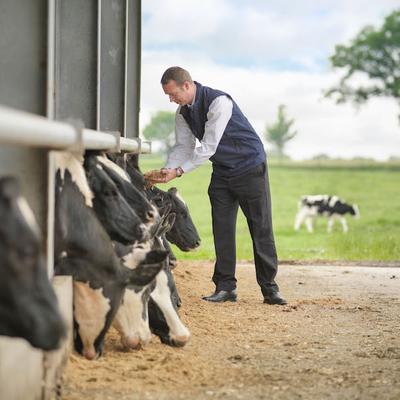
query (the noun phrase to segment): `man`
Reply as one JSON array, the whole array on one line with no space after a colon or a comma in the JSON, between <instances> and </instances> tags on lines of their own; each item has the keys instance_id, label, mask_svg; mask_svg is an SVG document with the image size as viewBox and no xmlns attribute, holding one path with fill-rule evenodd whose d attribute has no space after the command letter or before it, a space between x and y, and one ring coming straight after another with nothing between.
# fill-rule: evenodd
<instances>
[{"instance_id":1,"label":"man","mask_svg":"<svg viewBox=\"0 0 400 400\"><path fill-rule=\"evenodd\" d=\"M264 303L284 305L288 303L280 296L278 286L274 280L277 273L277 258L272 228L271 207L265 152L260 138L229 94L202 85L193 81L189 73L180 67L170 67L164 73L161 79L162 88L171 101L179 105L176 114L176 143L169 156L166 166L162 170L149 172L144 176L151 184L168 182L191 171L209 159L212 163L213 171L208 191L212 209L212 220L216 259L213 280L216 286L215 293L202 299L213 302L237 301L235 270L236 264L236 249L235 236L238 207L240 206L246 217L253 242L254 256L257 280L264 297ZM200 146L196 146L196 138L200 141Z\"/></svg>"}]
</instances>

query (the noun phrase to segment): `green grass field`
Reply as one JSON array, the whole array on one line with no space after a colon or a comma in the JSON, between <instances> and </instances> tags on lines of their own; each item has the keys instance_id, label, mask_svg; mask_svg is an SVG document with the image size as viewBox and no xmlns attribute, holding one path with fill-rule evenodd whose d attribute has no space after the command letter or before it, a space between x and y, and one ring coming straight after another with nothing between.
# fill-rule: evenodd
<instances>
[{"instance_id":1,"label":"green grass field","mask_svg":"<svg viewBox=\"0 0 400 400\"><path fill-rule=\"evenodd\" d=\"M352 162L286 162L281 163L273 162L269 163L269 174L271 187L274 229L279 259L284 260L400 260L400 164L392 163ZM193 219L202 238L202 245L196 252L184 253L174 248L178 259L207 260L214 260L214 250L212 236L210 207L207 192L211 171L211 163L203 166L181 178L159 187L165 189L172 186L176 186L188 204ZM314 234L309 234L303 226L300 232L295 232L293 226L299 197L305 194L336 194L349 202L359 204L361 217L358 221L348 216L349 233L343 235L340 223L336 222L333 234L326 233L327 219L317 219ZM244 216L240 211L237 228L237 260L249 260L253 258L251 241ZM152 156L141 156L140 167L144 171L163 166L163 159Z\"/></svg>"}]
</instances>

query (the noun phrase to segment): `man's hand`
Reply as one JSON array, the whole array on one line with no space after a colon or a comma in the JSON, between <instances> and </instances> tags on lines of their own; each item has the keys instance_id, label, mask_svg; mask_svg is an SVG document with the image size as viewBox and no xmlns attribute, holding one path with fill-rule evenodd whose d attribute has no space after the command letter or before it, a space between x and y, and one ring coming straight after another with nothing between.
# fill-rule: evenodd
<instances>
[{"instance_id":1,"label":"man's hand","mask_svg":"<svg viewBox=\"0 0 400 400\"><path fill-rule=\"evenodd\" d=\"M144 176L145 180L148 182L149 186L151 186L157 183L166 183L173 179L177 177L175 168L163 168L159 170L152 170L145 173Z\"/></svg>"}]
</instances>

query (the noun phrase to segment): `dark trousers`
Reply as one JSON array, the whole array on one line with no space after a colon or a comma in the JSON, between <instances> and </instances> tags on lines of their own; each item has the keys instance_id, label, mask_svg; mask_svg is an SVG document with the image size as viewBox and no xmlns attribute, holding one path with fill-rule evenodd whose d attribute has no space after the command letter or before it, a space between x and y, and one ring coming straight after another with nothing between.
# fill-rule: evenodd
<instances>
[{"instance_id":1,"label":"dark trousers","mask_svg":"<svg viewBox=\"0 0 400 400\"><path fill-rule=\"evenodd\" d=\"M268 175L266 164L263 163L242 175L229 178L212 175L208 191L212 209L212 220L216 260L213 278L217 291L222 290L230 291L236 288L235 270L236 266L236 226L237 214L239 205L246 218L252 239L257 281L264 296L280 289L274 280L277 273L277 257L273 233L271 213L271 205Z\"/></svg>"}]
</instances>

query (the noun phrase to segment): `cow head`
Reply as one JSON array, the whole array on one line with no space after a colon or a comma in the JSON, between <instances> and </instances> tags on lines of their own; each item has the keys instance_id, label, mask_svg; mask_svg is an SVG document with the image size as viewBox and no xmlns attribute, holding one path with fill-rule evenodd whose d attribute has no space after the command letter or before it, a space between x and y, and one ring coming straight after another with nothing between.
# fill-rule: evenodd
<instances>
[{"instance_id":1,"label":"cow head","mask_svg":"<svg viewBox=\"0 0 400 400\"><path fill-rule=\"evenodd\" d=\"M74 339L75 349L88 359L94 359L102 355L105 335L114 319L122 301L126 287L133 285L139 290L151 283L159 272L166 258L166 252L162 251L152 252L150 257L142 262L134 270L124 267L114 253L107 258L105 253L102 254L103 264L96 260L89 261L68 256L61 258L57 264L57 273L72 275L74 280Z\"/></svg>"},{"instance_id":2,"label":"cow head","mask_svg":"<svg viewBox=\"0 0 400 400\"><path fill-rule=\"evenodd\" d=\"M167 261L163 268L156 277L156 284L152 292L148 307L149 322L151 331L157 335L163 343L173 346L180 347L184 346L190 339L190 333L188 329L182 322L178 313L178 308L180 305L180 298L176 286L173 274ZM163 243L161 238L156 238L154 242L153 248L164 248Z\"/></svg>"},{"instance_id":3,"label":"cow head","mask_svg":"<svg viewBox=\"0 0 400 400\"><path fill-rule=\"evenodd\" d=\"M128 174L133 185L139 190L144 193L146 188L146 182L143 175L140 170L138 160L139 162L139 158L137 154L127 153L123 154L108 154L108 157L122 168Z\"/></svg>"},{"instance_id":4,"label":"cow head","mask_svg":"<svg viewBox=\"0 0 400 400\"><path fill-rule=\"evenodd\" d=\"M173 203L172 210L175 214L175 221L170 230L166 234L166 239L177 246L181 251L188 251L196 249L200 245L201 241L196 228L192 220L187 206L185 202L179 194L176 188L171 188L167 191Z\"/></svg>"},{"instance_id":5,"label":"cow head","mask_svg":"<svg viewBox=\"0 0 400 400\"><path fill-rule=\"evenodd\" d=\"M112 239L124 243L131 243L142 240L146 234L146 229L141 219L128 203L125 198L120 192L116 184L104 170L102 166L98 161L95 155L85 157L85 169L89 186L94 195L93 202L93 208L97 216Z\"/></svg>"},{"instance_id":6,"label":"cow head","mask_svg":"<svg viewBox=\"0 0 400 400\"><path fill-rule=\"evenodd\" d=\"M348 214L352 215L356 219L360 218L359 207L355 204L350 204L339 198L335 196L333 196L331 202L332 209L333 213L338 213L342 215Z\"/></svg>"},{"instance_id":7,"label":"cow head","mask_svg":"<svg viewBox=\"0 0 400 400\"><path fill-rule=\"evenodd\" d=\"M14 178L9 177L0 179L0 276L0 335L25 338L32 346L45 350L53 350L59 347L61 340L65 335L65 325L59 312L57 299L48 278L41 251L41 241L38 227L33 214L25 199L21 195L18 183Z\"/></svg>"},{"instance_id":8,"label":"cow head","mask_svg":"<svg viewBox=\"0 0 400 400\"><path fill-rule=\"evenodd\" d=\"M142 288L130 286L126 290L123 302L114 321L114 325L120 334L122 345L127 348L140 348L150 340L149 322L151 331L160 337L162 342L174 346L183 346L190 340L190 333L181 321L178 314L177 309L180 305L180 300L173 277L167 260L165 260L162 269L157 275L155 279L148 287ZM156 237L152 243L134 245L129 252L122 247L118 246L118 253L122 258L124 265L134 269L144 259L148 262L152 252L164 249L161 238ZM150 246L153 250L149 250Z\"/></svg>"},{"instance_id":9,"label":"cow head","mask_svg":"<svg viewBox=\"0 0 400 400\"><path fill-rule=\"evenodd\" d=\"M124 170L118 165L103 155L97 155L96 158L100 165L103 169L113 181L127 202L138 215L146 226L148 231L150 231L151 227L159 222L159 214L155 206L149 202L143 192L135 187L126 171Z\"/></svg>"},{"instance_id":10,"label":"cow head","mask_svg":"<svg viewBox=\"0 0 400 400\"><path fill-rule=\"evenodd\" d=\"M129 285L126 289L122 303L114 320L113 325L119 333L121 338L121 342L124 348L132 348L136 349L144 346L151 340L151 333L148 318L148 303L151 293L155 286L155 279L146 286ZM158 254L159 250L150 250L150 243L140 244L134 246L129 253L125 254L122 258L124 265L131 269L135 269L142 264L152 264L159 261ZM167 262L164 259L163 263Z\"/></svg>"},{"instance_id":11,"label":"cow head","mask_svg":"<svg viewBox=\"0 0 400 400\"><path fill-rule=\"evenodd\" d=\"M156 206L158 210L160 215L166 217L171 211L173 207L173 203L171 197L164 191L153 186L153 187L150 188L146 190L146 194L152 203Z\"/></svg>"},{"instance_id":12,"label":"cow head","mask_svg":"<svg viewBox=\"0 0 400 400\"><path fill-rule=\"evenodd\" d=\"M359 208L357 204L353 204L351 207L351 209L350 213L354 218L359 219L360 217L360 213Z\"/></svg>"},{"instance_id":13,"label":"cow head","mask_svg":"<svg viewBox=\"0 0 400 400\"><path fill-rule=\"evenodd\" d=\"M152 293L148 306L149 322L151 331L159 337L162 343L177 347L184 347L189 341L191 336L189 331L186 326L182 323L178 313L178 308L180 305L180 300L172 272L168 265L156 276L156 286Z\"/></svg>"},{"instance_id":14,"label":"cow head","mask_svg":"<svg viewBox=\"0 0 400 400\"><path fill-rule=\"evenodd\" d=\"M72 275L74 282L74 340L76 349L89 359L95 358L101 354L105 336L120 305L125 289L129 285L145 286L151 282L163 264L140 266L133 271L123 266L104 227L95 214L93 204L94 198L81 163L72 161L75 157L63 154L58 157L56 180L55 235L55 270L57 274ZM104 174L101 178L115 186L109 177L102 170L96 169ZM112 213L105 212L102 215L112 219ZM105 202L104 207L107 207L110 203ZM160 255L165 259L165 252ZM112 206L116 205L111 201Z\"/></svg>"}]
</instances>

